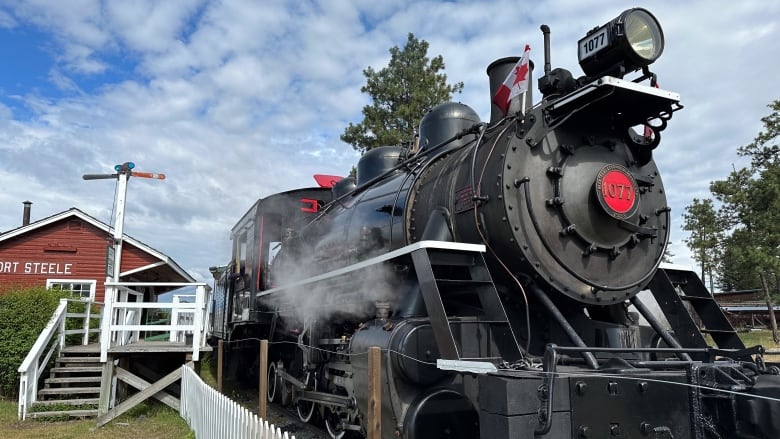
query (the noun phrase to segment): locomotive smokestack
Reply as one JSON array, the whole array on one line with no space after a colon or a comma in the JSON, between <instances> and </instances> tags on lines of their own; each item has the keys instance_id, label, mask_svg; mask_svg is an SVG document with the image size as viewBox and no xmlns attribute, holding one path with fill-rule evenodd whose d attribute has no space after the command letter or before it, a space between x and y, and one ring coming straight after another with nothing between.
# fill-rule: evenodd
<instances>
[{"instance_id":1,"label":"locomotive smokestack","mask_svg":"<svg viewBox=\"0 0 780 439\"><path fill-rule=\"evenodd\" d=\"M25 226L30 224L31 212L31 208L32 202L28 201L24 201L23 204L24 205L23 212L23 217L22 226Z\"/></svg>"},{"instance_id":2,"label":"locomotive smokestack","mask_svg":"<svg viewBox=\"0 0 780 439\"><path fill-rule=\"evenodd\" d=\"M491 110L490 125L502 119L504 115L501 109L491 101L500 87L509 74L512 69L520 59L520 57L507 57L496 60L487 67L487 74L489 77L490 88ZM531 84L532 84L532 75L534 66L533 62L529 60L529 87L525 95L526 102L524 108L528 109L532 107L533 103L533 96ZM512 112L511 106L509 111Z\"/></svg>"}]
</instances>

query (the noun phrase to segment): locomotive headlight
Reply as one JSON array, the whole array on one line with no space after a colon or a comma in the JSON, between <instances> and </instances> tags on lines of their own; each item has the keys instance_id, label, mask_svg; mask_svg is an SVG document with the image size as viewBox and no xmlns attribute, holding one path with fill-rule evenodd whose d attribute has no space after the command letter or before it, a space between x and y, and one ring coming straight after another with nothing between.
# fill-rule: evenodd
<instances>
[{"instance_id":1,"label":"locomotive headlight","mask_svg":"<svg viewBox=\"0 0 780 439\"><path fill-rule=\"evenodd\" d=\"M578 57L580 65L585 74L589 76L600 76L606 74L620 76L642 68L652 63L661 55L664 45L664 37L660 25L654 16L647 10L640 8L633 8L625 11L617 17L604 25L592 30L578 42Z\"/></svg>"}]
</instances>

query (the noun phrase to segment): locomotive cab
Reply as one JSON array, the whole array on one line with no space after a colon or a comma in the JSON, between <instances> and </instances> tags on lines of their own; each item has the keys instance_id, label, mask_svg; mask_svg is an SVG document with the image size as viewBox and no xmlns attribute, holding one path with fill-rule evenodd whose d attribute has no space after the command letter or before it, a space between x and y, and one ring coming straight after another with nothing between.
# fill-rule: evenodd
<instances>
[{"instance_id":1,"label":"locomotive cab","mask_svg":"<svg viewBox=\"0 0 780 439\"><path fill-rule=\"evenodd\" d=\"M256 301L257 292L271 288L277 280L273 276L271 268L283 245L292 243L291 235L313 219L332 198L331 187L321 187L295 190L277 194L258 200L243 216L232 229L231 234L233 258L218 283L225 293L221 303L215 303L213 320L219 333L231 334L226 338L235 338L256 330L255 325L267 325L270 319L268 310Z\"/></svg>"}]
</instances>

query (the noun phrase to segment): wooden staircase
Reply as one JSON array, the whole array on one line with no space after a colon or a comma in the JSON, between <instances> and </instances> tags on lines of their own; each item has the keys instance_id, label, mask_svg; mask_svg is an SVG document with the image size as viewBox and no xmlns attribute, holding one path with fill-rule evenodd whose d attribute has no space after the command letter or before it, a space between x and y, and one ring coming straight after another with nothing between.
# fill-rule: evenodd
<instances>
[{"instance_id":1,"label":"wooden staircase","mask_svg":"<svg viewBox=\"0 0 780 439\"><path fill-rule=\"evenodd\" d=\"M75 418L96 417L98 413L102 369L98 350L92 351L83 347L76 347L82 349L73 349L65 348L55 361L55 365L50 371L50 377L44 380L44 387L37 392L37 400L26 416L34 418Z\"/></svg>"}]
</instances>

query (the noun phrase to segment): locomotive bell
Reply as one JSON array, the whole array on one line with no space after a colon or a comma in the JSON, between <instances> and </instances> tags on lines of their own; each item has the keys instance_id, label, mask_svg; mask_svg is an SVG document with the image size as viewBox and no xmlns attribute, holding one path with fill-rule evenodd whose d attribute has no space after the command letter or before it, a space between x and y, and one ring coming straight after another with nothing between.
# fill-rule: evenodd
<instances>
[{"instance_id":1,"label":"locomotive bell","mask_svg":"<svg viewBox=\"0 0 780 439\"><path fill-rule=\"evenodd\" d=\"M427 113L421 120L419 131L419 152L430 150L438 147L436 153L456 149L471 141L471 138L465 137L452 141L444 145L439 145L458 133L480 122L480 118L474 110L465 104L454 102L446 102L436 106Z\"/></svg>"},{"instance_id":2,"label":"locomotive bell","mask_svg":"<svg viewBox=\"0 0 780 439\"><path fill-rule=\"evenodd\" d=\"M357 186L361 186L374 179L390 171L402 161L403 157L406 152L405 148L397 146L382 146L367 151L360 159L357 164L356 181Z\"/></svg>"}]
</instances>

